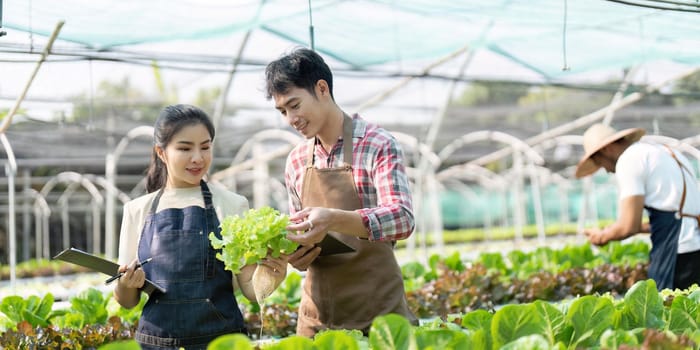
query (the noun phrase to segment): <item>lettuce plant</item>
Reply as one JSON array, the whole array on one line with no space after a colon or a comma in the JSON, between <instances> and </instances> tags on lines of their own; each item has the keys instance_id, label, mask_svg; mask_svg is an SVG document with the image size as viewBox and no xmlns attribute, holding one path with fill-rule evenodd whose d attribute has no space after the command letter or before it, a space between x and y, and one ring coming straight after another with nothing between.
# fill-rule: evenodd
<instances>
[{"instance_id":1,"label":"lettuce plant","mask_svg":"<svg viewBox=\"0 0 700 350\"><path fill-rule=\"evenodd\" d=\"M234 273L239 273L241 268L246 265L257 263L270 253L274 257L279 257L281 253L288 254L297 250L298 244L287 239L286 227L289 223L289 217L270 207L263 207L259 209L250 209L242 215L226 216L221 224L221 239L217 238L214 233L210 233L209 237L213 247L221 250L217 255L218 259L224 262L226 268Z\"/></svg>"}]
</instances>

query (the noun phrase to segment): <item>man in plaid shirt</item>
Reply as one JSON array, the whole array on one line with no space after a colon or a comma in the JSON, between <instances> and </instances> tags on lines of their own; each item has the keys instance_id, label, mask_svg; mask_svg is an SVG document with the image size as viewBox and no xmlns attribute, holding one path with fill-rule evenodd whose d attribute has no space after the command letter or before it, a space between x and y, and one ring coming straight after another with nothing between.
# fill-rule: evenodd
<instances>
[{"instance_id":1,"label":"man in plaid shirt","mask_svg":"<svg viewBox=\"0 0 700 350\"><path fill-rule=\"evenodd\" d=\"M415 226L408 180L403 163L403 153L396 139L387 131L364 120L357 114L350 117L334 102L332 72L321 56L309 49L299 48L268 65L266 71L267 98L274 99L275 105L287 122L307 139L295 147L287 158L285 176L290 204L289 238L302 246L288 258L291 265L306 273L297 329L298 334L310 336L323 329L357 329L367 332L375 316L390 313L399 313L417 325L417 320L407 307L401 272L393 253L394 241L409 237ZM352 248L351 252L324 251L318 244L327 239L331 236Z\"/></svg>"}]
</instances>

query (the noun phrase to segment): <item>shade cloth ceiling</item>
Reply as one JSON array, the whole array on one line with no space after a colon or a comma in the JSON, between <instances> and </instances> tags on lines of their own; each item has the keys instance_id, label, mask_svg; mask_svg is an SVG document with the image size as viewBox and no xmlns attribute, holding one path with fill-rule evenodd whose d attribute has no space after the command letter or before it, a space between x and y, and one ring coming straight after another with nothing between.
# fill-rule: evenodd
<instances>
[{"instance_id":1,"label":"shade cloth ceiling","mask_svg":"<svg viewBox=\"0 0 700 350\"><path fill-rule=\"evenodd\" d=\"M92 1L70 0L4 0L3 27L45 36L50 35L59 20L66 21L58 40L75 43L91 50L121 50L133 45L181 40L203 40L253 31L263 31L288 41L308 46L312 43L309 27L313 26L313 45L316 50L346 64L348 68L361 70L390 65L410 66L415 62L431 62L463 48L473 51L487 51L536 74L543 80L557 80L583 73L605 70L618 70L667 60L682 65L697 66L700 62L700 14L695 12L662 10L599 0L453 1L449 0L359 0L353 1L331 0L270 0L266 1L226 0L102 0Z\"/></svg>"}]
</instances>

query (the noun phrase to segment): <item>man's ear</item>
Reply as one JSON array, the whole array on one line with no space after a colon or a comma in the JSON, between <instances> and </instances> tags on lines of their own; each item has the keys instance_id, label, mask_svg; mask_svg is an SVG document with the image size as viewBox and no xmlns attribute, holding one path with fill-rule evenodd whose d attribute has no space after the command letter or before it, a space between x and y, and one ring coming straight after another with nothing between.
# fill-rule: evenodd
<instances>
[{"instance_id":1,"label":"man's ear","mask_svg":"<svg viewBox=\"0 0 700 350\"><path fill-rule=\"evenodd\" d=\"M316 92L318 96L330 96L330 89L327 82L323 79L321 79L317 81L316 86Z\"/></svg>"}]
</instances>

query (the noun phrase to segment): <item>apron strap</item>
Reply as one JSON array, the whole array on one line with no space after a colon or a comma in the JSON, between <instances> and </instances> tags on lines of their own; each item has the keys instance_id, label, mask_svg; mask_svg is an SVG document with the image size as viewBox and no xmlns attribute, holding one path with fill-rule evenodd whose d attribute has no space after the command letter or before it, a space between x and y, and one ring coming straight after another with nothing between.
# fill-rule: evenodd
<instances>
[{"instance_id":1,"label":"apron strap","mask_svg":"<svg viewBox=\"0 0 700 350\"><path fill-rule=\"evenodd\" d=\"M307 161L306 168L312 168L314 164L315 152L315 147L317 138L315 137L311 140L309 140L308 144Z\"/></svg>"},{"instance_id":2,"label":"apron strap","mask_svg":"<svg viewBox=\"0 0 700 350\"><path fill-rule=\"evenodd\" d=\"M344 113L343 134L343 147L344 149L343 160L346 166L352 166L353 162L353 125L351 117Z\"/></svg>"},{"instance_id":3,"label":"apron strap","mask_svg":"<svg viewBox=\"0 0 700 350\"><path fill-rule=\"evenodd\" d=\"M152 203L149 214L155 214L159 203L159 201L163 193L163 188L161 188L158 192Z\"/></svg>"},{"instance_id":4,"label":"apron strap","mask_svg":"<svg viewBox=\"0 0 700 350\"><path fill-rule=\"evenodd\" d=\"M353 148L353 127L352 118L344 113L343 124L343 161L346 166L352 166ZM307 156L307 160L306 167L309 168L313 167L315 160L315 147L318 142L316 136L313 139L309 141Z\"/></svg>"},{"instance_id":5,"label":"apron strap","mask_svg":"<svg viewBox=\"0 0 700 350\"><path fill-rule=\"evenodd\" d=\"M205 209L212 209L214 208L212 198L212 194L209 188L204 180L202 180L204 179L200 180L200 186L205 206Z\"/></svg>"},{"instance_id":6,"label":"apron strap","mask_svg":"<svg viewBox=\"0 0 700 350\"><path fill-rule=\"evenodd\" d=\"M662 145L669 151L672 157L676 162L679 166L683 180L683 188L680 205L679 209L676 215L680 220L680 217L688 217L695 218L697 222L700 228L700 215L694 215L683 213L683 208L685 203L686 193L686 183L685 179L684 170L690 172L678 159L673 151L667 144Z\"/></svg>"}]
</instances>

